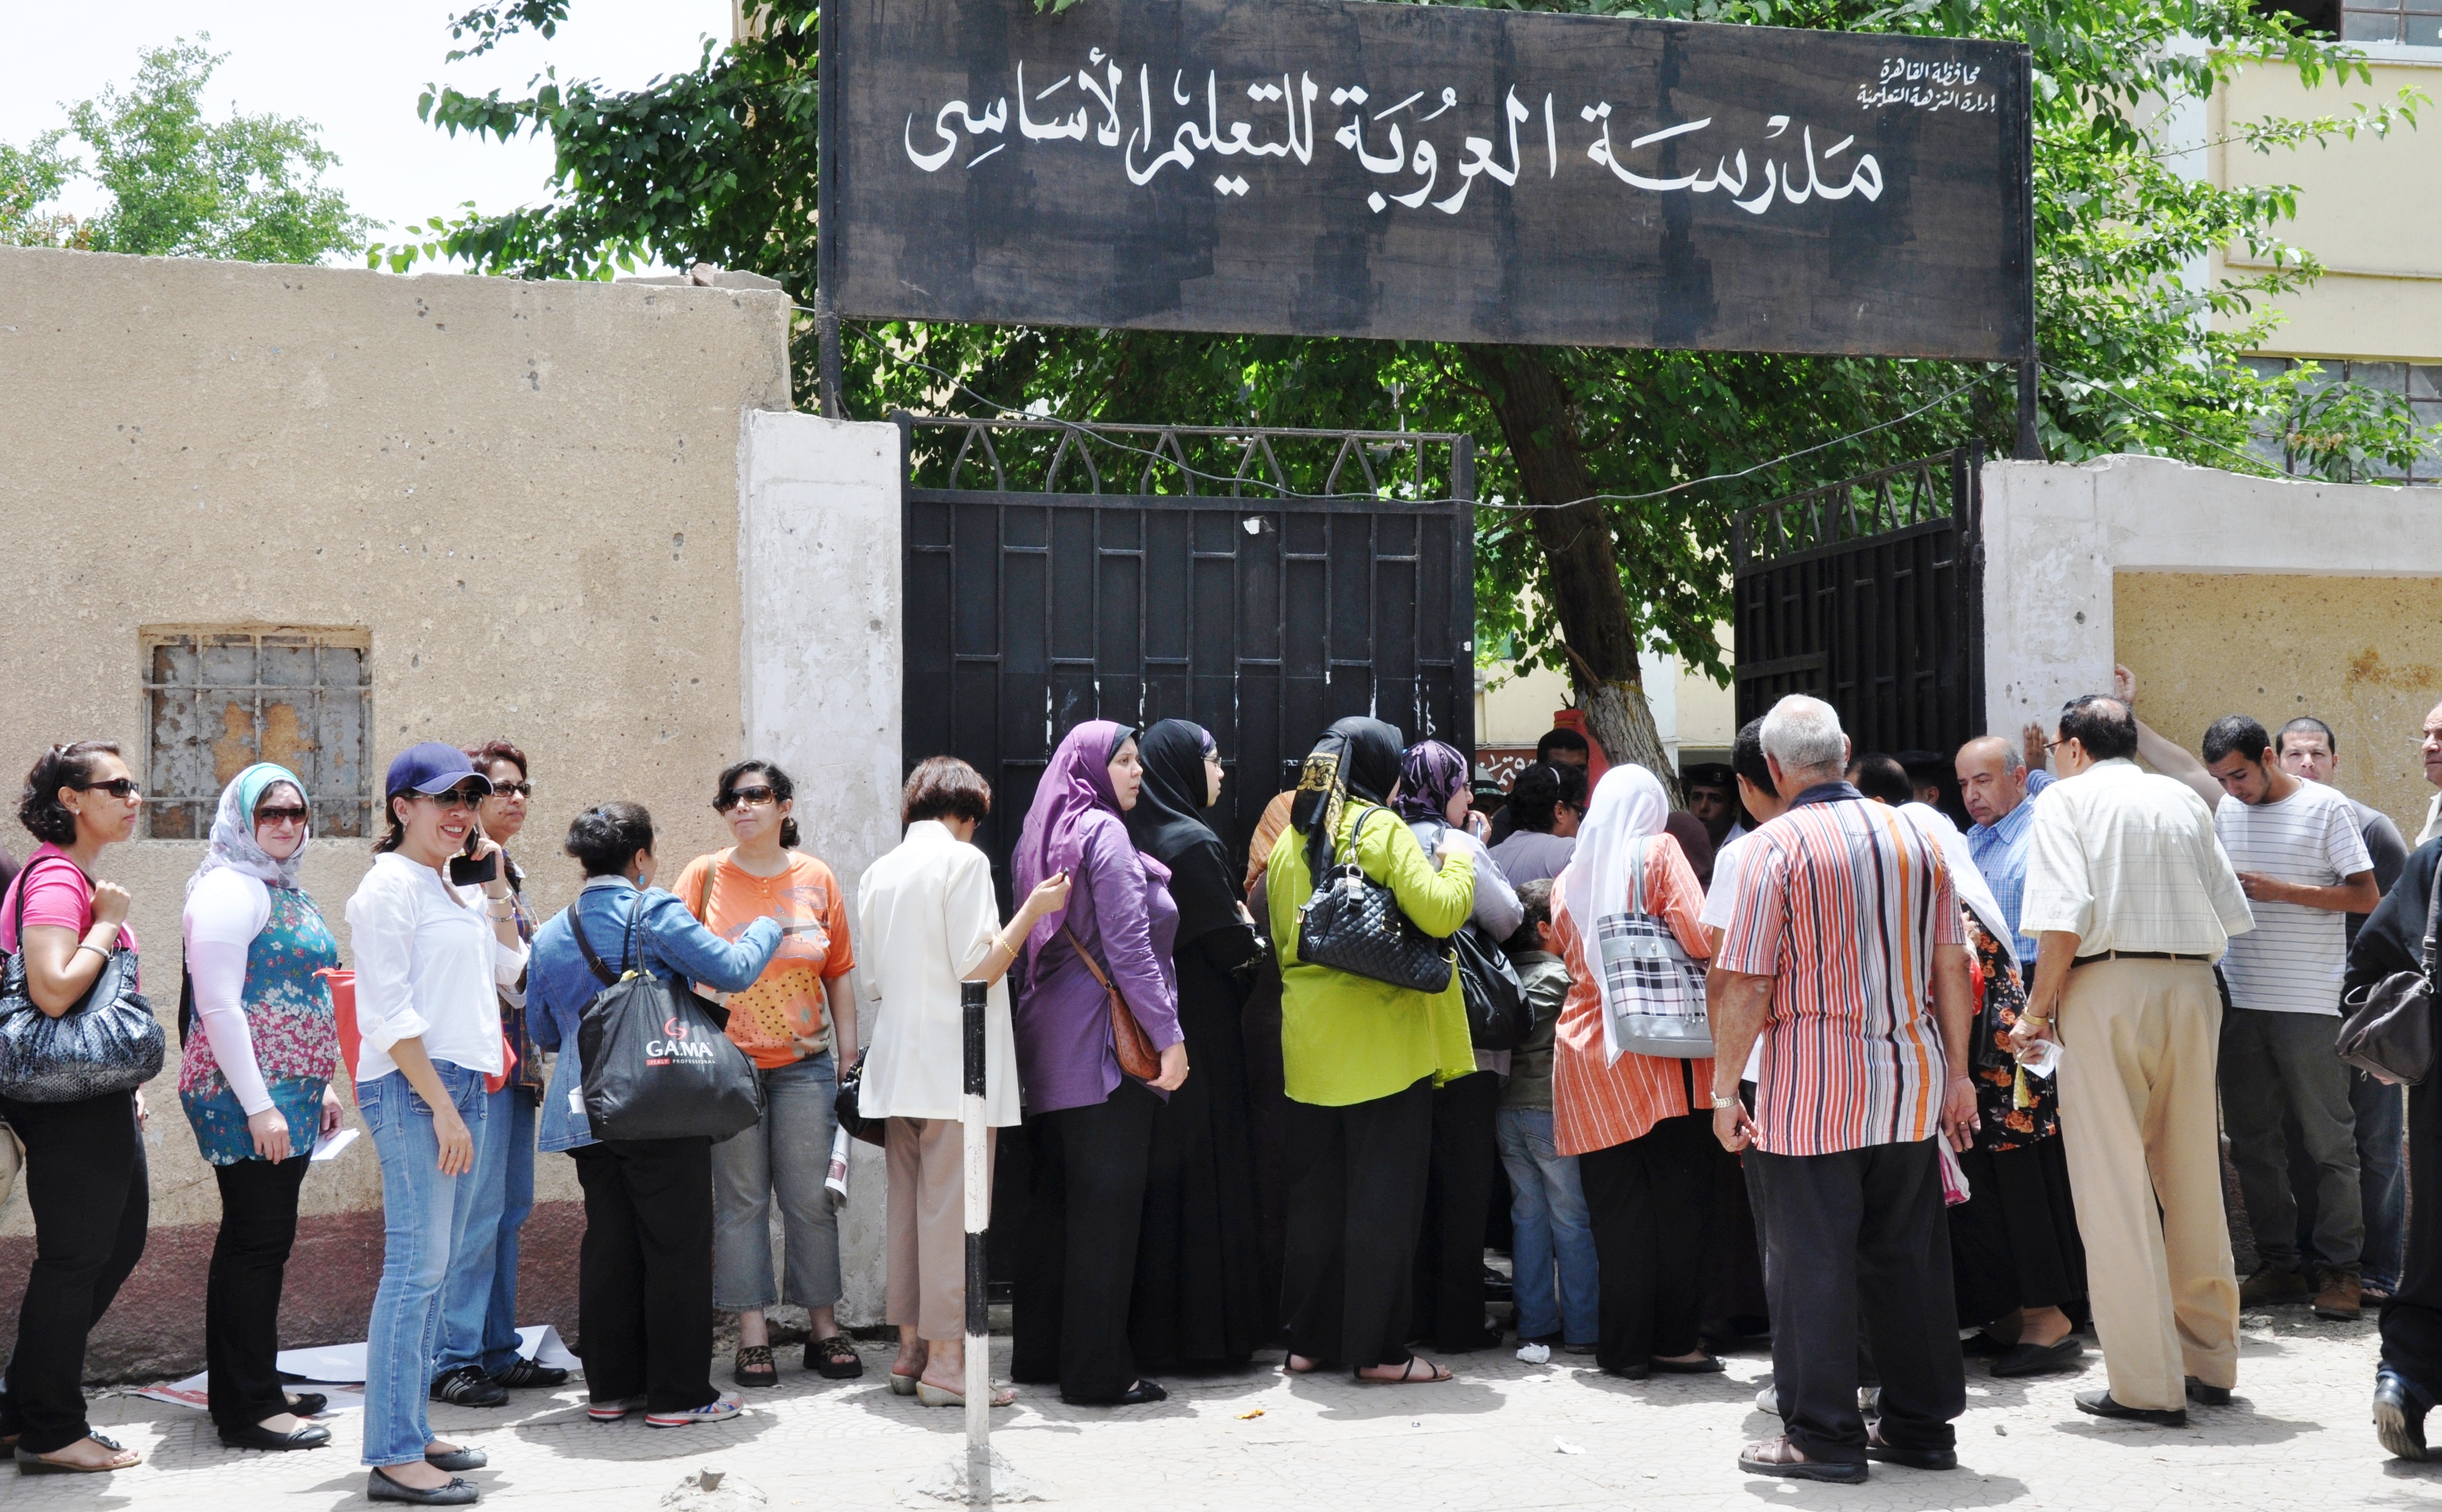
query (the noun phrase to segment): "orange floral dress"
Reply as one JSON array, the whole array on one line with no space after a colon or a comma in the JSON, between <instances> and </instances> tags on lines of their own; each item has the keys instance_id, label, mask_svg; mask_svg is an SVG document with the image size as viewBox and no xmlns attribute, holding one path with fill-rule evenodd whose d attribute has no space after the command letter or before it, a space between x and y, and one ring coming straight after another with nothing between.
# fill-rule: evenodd
<instances>
[{"instance_id":1,"label":"orange floral dress","mask_svg":"<svg viewBox=\"0 0 2442 1512\"><path fill-rule=\"evenodd\" d=\"M1976 1144L1980 1151L1998 1152L2025 1147L2058 1135L2057 1079L2023 1078L2031 1098L2030 1106L2016 1106L2017 1069L2006 1039L2025 1010L2026 1000L2017 968L1968 910L1960 908L1970 953L1972 993L1980 1010L1970 1031L1972 1037L1990 1037L1992 1047L1977 1047L1970 1068L1977 1092L1980 1123ZM1986 1064L1994 1059L1991 1050L1998 1050L1999 1064Z\"/></svg>"}]
</instances>

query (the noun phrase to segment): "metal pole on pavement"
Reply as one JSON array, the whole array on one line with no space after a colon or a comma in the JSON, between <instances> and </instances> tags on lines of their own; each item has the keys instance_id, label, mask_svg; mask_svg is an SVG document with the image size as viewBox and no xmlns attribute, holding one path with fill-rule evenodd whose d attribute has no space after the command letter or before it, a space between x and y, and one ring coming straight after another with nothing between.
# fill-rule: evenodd
<instances>
[{"instance_id":1,"label":"metal pole on pavement","mask_svg":"<svg viewBox=\"0 0 2442 1512\"><path fill-rule=\"evenodd\" d=\"M964 1095L962 1108L965 1255L965 1361L964 1387L967 1442L967 1486L970 1504L991 1504L993 1497L989 1421L992 1390L986 1246L990 1193L987 1147L986 982L968 980L961 983Z\"/></svg>"}]
</instances>

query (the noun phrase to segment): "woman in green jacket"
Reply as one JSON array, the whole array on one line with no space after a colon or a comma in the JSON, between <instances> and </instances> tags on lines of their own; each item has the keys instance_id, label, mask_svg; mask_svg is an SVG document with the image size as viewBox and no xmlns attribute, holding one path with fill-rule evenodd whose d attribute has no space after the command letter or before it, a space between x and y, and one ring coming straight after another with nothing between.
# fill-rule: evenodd
<instances>
[{"instance_id":1,"label":"woman in green jacket","mask_svg":"<svg viewBox=\"0 0 2442 1512\"><path fill-rule=\"evenodd\" d=\"M1432 1086L1475 1069L1458 976L1440 993L1420 993L1298 958L1301 912L1334 859L1353 853L1368 877L1390 887L1401 911L1429 935L1447 938L1468 920L1475 883L1468 851L1445 837L1439 872L1402 819L1385 809L1396 788L1405 738L1394 726L1354 717L1334 724L1307 758L1290 820L1268 862L1267 913L1283 973L1282 1046L1288 1110L1289 1180L1283 1284L1292 1375L1332 1364L1352 1367L1359 1382L1449 1381L1449 1371L1407 1352L1404 1341L1412 1309L1412 1271L1430 1165Z\"/></svg>"}]
</instances>

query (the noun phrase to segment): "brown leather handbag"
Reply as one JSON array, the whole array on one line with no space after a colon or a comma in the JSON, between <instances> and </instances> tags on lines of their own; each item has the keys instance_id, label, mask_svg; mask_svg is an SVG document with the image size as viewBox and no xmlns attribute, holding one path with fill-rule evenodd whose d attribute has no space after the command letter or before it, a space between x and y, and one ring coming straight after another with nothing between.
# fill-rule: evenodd
<instances>
[{"instance_id":1,"label":"brown leather handbag","mask_svg":"<svg viewBox=\"0 0 2442 1512\"><path fill-rule=\"evenodd\" d=\"M1147 1083L1160 1075L1159 1060L1149 1038L1126 1004L1123 995L1064 920L1061 931L1105 993L1109 1010L1113 1044L1121 1069L1126 1074Z\"/></svg>"}]
</instances>

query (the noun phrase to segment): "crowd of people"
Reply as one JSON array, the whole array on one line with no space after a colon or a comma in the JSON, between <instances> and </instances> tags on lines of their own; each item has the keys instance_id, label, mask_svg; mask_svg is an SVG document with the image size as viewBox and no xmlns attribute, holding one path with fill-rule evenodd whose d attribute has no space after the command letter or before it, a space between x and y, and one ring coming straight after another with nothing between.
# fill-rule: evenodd
<instances>
[{"instance_id":1,"label":"crowd of people","mask_svg":"<svg viewBox=\"0 0 2442 1512\"><path fill-rule=\"evenodd\" d=\"M281 1384L277 1315L307 1159L342 1120L345 1075L382 1169L384 1260L368 1332L363 1459L374 1501L465 1504L483 1452L433 1435L428 1402L483 1408L567 1377L519 1353L516 1277L538 1152L570 1157L585 1198L577 1338L590 1416L673 1429L732 1417L781 1375L767 1312L806 1310L804 1370L854 1379L829 1174L837 1121L877 1128L885 1157L889 1390L939 1407L965 1404L961 982L987 983L988 1122L1024 1131L1011 1375L1084 1406L1160 1401L1157 1373L1230 1368L1279 1346L1286 1372L1424 1387L1513 1333L1628 1378L1722 1372L1722 1350L1768 1333L1779 1433L1740 1452L1751 1473L1855 1483L1872 1462L1950 1468L1969 1356L2003 1377L2082 1368L2089 1324L2106 1371L2081 1411L2156 1425L2231 1399L2240 1307L2301 1302L2336 1320L2382 1303L2381 1442L2415 1458L2442 1379L2442 1203L2412 1200L2418 1156L2442 1141L2427 1081L2411 1093L2344 1064L2333 1047L2342 991L2425 968L2441 818L2429 814L2417 846L2336 787L2337 740L2320 720L2217 720L2193 753L2139 720L2126 671L2043 729L1969 740L1948 760L1855 752L1829 704L1794 695L1738 732L1731 760L1681 773L1684 809L1644 766L1601 767L1581 734L1555 730L1486 820L1467 754L1359 717L1326 730L1266 810L1241 871L1210 819L1226 770L1212 735L1187 721L1079 723L1060 739L1026 809L1006 921L976 834L995 797L975 768L936 756L906 779L901 843L844 890L797 832L792 777L770 760L738 761L712 788L733 844L663 877L651 814L622 800L583 809L561 842L581 890L544 920L513 857L535 792L517 746L417 744L391 762L374 863L347 902L355 1036L343 1056L336 938L299 878L314 801L295 772L259 762L228 781L184 905L178 1098L223 1203L204 1313L210 1422L232 1448L305 1450L330 1443L320 1397ZM123 1087L66 1101L0 1101L24 1154L37 1244L0 1414L24 1473L107 1472L137 1462L84 1417L83 1342L143 1252L148 1214L142 1091ZM134 832L144 797L117 746L82 740L36 761L18 815L40 844L0 899L0 936L42 1014L75 1011L135 940L102 854ZM602 1138L587 1109L587 1010L631 973L717 993L762 1112L729 1138ZM2258 1265L2235 1276L2219 1148L2226 1129ZM716 1312L738 1320L727 1387L713 1381ZM2423 747L2442 788L2442 708ZM1505 1278L1484 1265L1489 1233L1512 1257Z\"/></svg>"}]
</instances>

